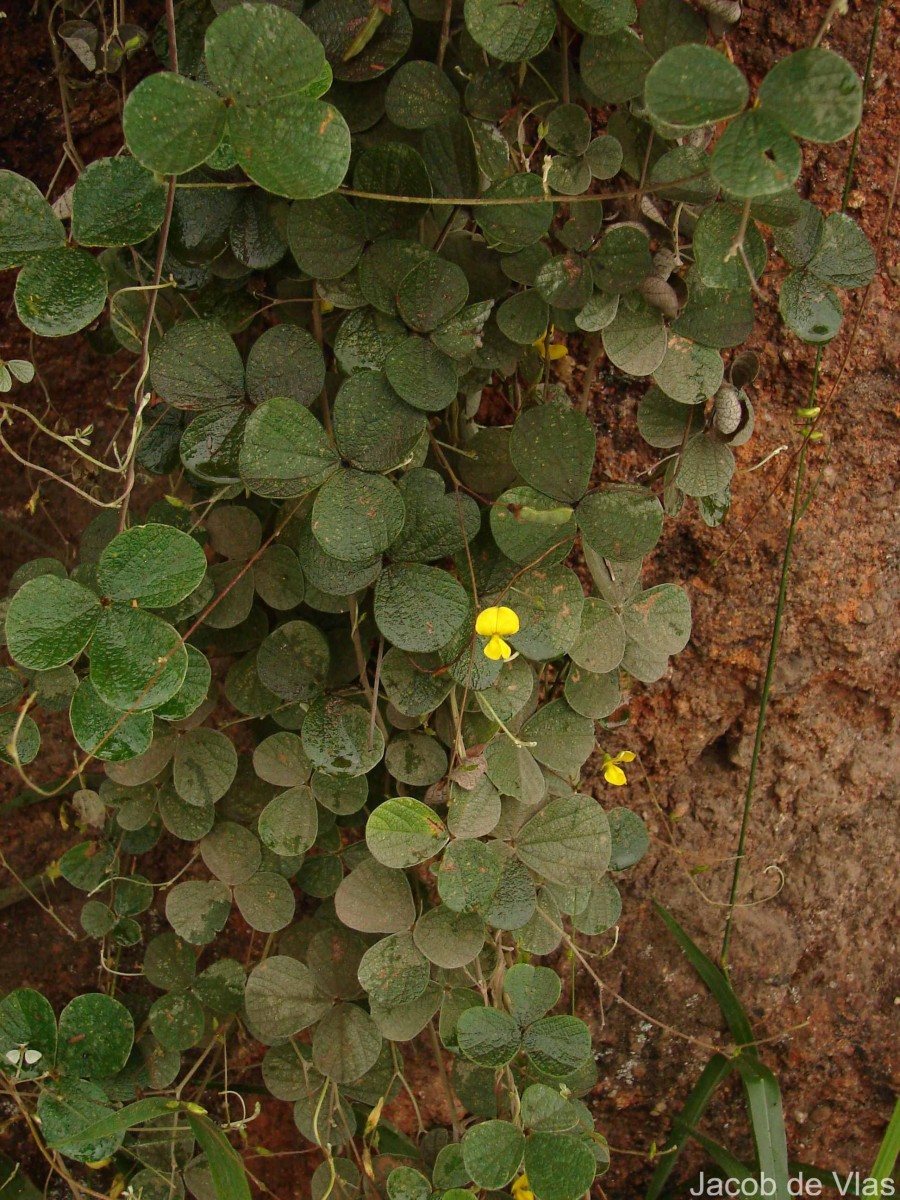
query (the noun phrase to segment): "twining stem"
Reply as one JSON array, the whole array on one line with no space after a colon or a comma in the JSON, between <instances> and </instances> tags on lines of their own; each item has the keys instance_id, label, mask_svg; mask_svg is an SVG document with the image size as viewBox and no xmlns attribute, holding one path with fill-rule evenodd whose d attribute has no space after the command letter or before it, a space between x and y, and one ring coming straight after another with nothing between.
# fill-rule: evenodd
<instances>
[{"instance_id":1,"label":"twining stem","mask_svg":"<svg viewBox=\"0 0 900 1200\"><path fill-rule=\"evenodd\" d=\"M795 481L791 517L782 562L781 574L768 658L759 708L754 744L744 801L741 824L728 903L728 909L720 957L721 967L727 970L727 958L731 940L739 886L758 767L761 754L768 705L779 648L781 630L786 603L789 572L794 541L799 522L806 462L810 440L805 438L800 452ZM814 406L822 353L821 346L817 351L808 407Z\"/></svg>"}]
</instances>

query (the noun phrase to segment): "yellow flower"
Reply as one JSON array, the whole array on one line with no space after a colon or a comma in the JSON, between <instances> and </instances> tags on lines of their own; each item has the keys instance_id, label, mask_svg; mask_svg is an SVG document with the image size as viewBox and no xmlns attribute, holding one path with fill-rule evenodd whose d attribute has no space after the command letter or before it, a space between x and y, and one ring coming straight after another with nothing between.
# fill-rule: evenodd
<instances>
[{"instance_id":1,"label":"yellow flower","mask_svg":"<svg viewBox=\"0 0 900 1200\"><path fill-rule=\"evenodd\" d=\"M476 633L489 639L484 648L484 655L492 660L509 659L513 650L501 635L509 636L518 633L520 626L518 615L510 608L502 606L484 609L478 616L476 622Z\"/></svg>"},{"instance_id":2,"label":"yellow flower","mask_svg":"<svg viewBox=\"0 0 900 1200\"><path fill-rule=\"evenodd\" d=\"M527 1176L523 1174L514 1181L511 1191L514 1200L535 1200L535 1196L529 1185Z\"/></svg>"},{"instance_id":3,"label":"yellow flower","mask_svg":"<svg viewBox=\"0 0 900 1200\"><path fill-rule=\"evenodd\" d=\"M554 328L551 324L541 336L532 343L533 347L537 350L542 358L551 361L556 361L566 356L567 350L564 343L548 342L548 338L552 338L554 332Z\"/></svg>"},{"instance_id":4,"label":"yellow flower","mask_svg":"<svg viewBox=\"0 0 900 1200\"><path fill-rule=\"evenodd\" d=\"M623 786L628 782L625 773L618 764L625 762L633 762L637 756L632 751L620 751L614 758L604 752L602 770L606 782L615 786Z\"/></svg>"}]
</instances>

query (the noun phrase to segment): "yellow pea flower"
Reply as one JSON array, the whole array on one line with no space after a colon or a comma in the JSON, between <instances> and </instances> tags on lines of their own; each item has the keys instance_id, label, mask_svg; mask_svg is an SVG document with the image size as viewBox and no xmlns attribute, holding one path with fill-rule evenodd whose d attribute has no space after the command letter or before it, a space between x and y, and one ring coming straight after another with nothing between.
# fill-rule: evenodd
<instances>
[{"instance_id":1,"label":"yellow pea flower","mask_svg":"<svg viewBox=\"0 0 900 1200\"><path fill-rule=\"evenodd\" d=\"M559 360L567 355L567 349L564 343L548 342L548 338L552 338L555 329L551 324L541 336L532 343L533 347L538 351L542 358L551 361Z\"/></svg>"},{"instance_id":2,"label":"yellow pea flower","mask_svg":"<svg viewBox=\"0 0 900 1200\"><path fill-rule=\"evenodd\" d=\"M627 776L618 764L631 762L635 760L636 756L634 752L626 750L619 752L614 758L604 752L602 770L606 782L615 786L624 786L627 782Z\"/></svg>"},{"instance_id":3,"label":"yellow pea flower","mask_svg":"<svg viewBox=\"0 0 900 1200\"><path fill-rule=\"evenodd\" d=\"M512 654L512 649L502 635L510 636L516 634L520 628L519 616L511 609L503 606L494 606L483 610L478 616L476 622L476 633L489 639L484 648L484 655L492 660L509 659Z\"/></svg>"},{"instance_id":4,"label":"yellow pea flower","mask_svg":"<svg viewBox=\"0 0 900 1200\"><path fill-rule=\"evenodd\" d=\"M535 1196L529 1185L527 1176L523 1174L516 1179L512 1185L511 1192L515 1200L535 1200Z\"/></svg>"}]
</instances>

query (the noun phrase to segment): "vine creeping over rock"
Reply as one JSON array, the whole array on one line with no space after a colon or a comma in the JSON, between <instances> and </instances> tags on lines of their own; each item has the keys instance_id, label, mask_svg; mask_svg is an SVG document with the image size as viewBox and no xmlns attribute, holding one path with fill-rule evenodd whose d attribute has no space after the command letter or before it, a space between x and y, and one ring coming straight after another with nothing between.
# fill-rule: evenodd
<instances>
[{"instance_id":1,"label":"vine creeping over rock","mask_svg":"<svg viewBox=\"0 0 900 1200\"><path fill-rule=\"evenodd\" d=\"M631 755L608 732L628 681L655 682L690 638L690 601L679 585L642 586L642 561L689 497L710 525L726 516L737 449L752 435L755 357L743 352L771 243L789 268L780 285L781 315L798 336L821 346L839 331L842 290L868 283L875 259L858 226L799 198L800 142L845 139L861 118L862 85L848 63L826 49L801 50L775 66L754 94L699 10L682 0L497 0L320 0L312 6L178 1L151 37L163 69L142 79L124 102L122 154L92 162L53 208L25 177L0 171L0 268L17 269L17 315L40 338L87 329L98 350L135 355L133 438L113 472L123 490L85 530L76 566L40 558L15 573L6 605L5 639L13 667L0 675L2 753L21 773L39 754L41 712L67 711L79 756L66 788L84 837L60 858L58 873L86 894L81 926L99 944L109 992L77 996L57 1017L40 994L21 988L0 1002L0 1066L54 1163L115 1159L134 1196L249 1196L239 1157L225 1135L252 1120L252 1090L218 1072L231 1037L259 1045L264 1087L293 1106L297 1130L324 1152L313 1195L579 1200L610 1158L583 1100L597 1079L588 1026L560 1012L561 977L533 960L614 929L622 909L614 877L641 859L648 837L638 817L580 790L581 770L598 748L605 782L621 787ZM647 484L619 480L571 386L566 340L582 336L625 375L650 381L637 415L642 437L666 453ZM405 1082L402 1045L429 1031L451 1122L411 1140L383 1116ZM2 422L33 421L29 362L0 365ZM147 37L138 29L116 55L67 23L64 42L109 72ZM177 875L161 881L138 870L162 838L181 850ZM170 475L168 495L142 506L134 480ZM258 933L245 963L232 956L238 913ZM68 450L89 458L90 430L61 437Z\"/></svg>"}]
</instances>

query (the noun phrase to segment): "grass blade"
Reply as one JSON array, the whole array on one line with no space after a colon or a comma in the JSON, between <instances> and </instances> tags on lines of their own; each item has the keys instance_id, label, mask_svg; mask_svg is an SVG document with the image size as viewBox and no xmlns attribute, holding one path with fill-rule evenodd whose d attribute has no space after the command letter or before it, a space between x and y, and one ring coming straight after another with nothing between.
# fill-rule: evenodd
<instances>
[{"instance_id":1,"label":"grass blade","mask_svg":"<svg viewBox=\"0 0 900 1200\"><path fill-rule=\"evenodd\" d=\"M741 1183L754 1180L755 1176L752 1170L734 1156L725 1147L695 1130L692 1135L694 1139L706 1152L713 1161L728 1177Z\"/></svg>"},{"instance_id":2,"label":"grass blade","mask_svg":"<svg viewBox=\"0 0 900 1200\"><path fill-rule=\"evenodd\" d=\"M705 1111L715 1091L733 1070L736 1063L722 1055L715 1055L705 1066L680 1112L674 1121L672 1131L661 1153L661 1157L648 1187L645 1200L658 1200L677 1162L681 1152Z\"/></svg>"},{"instance_id":3,"label":"grass blade","mask_svg":"<svg viewBox=\"0 0 900 1200\"><path fill-rule=\"evenodd\" d=\"M162 1116L170 1116L175 1118L188 1107L181 1102L161 1097L150 1097L131 1104L77 1131L77 1141L86 1143L107 1139L144 1123ZM55 1143L48 1138L47 1145L53 1147ZM63 1141L71 1141L71 1135L67 1135ZM171 1127L175 1127L174 1119Z\"/></svg>"},{"instance_id":4,"label":"grass blade","mask_svg":"<svg viewBox=\"0 0 900 1200\"><path fill-rule=\"evenodd\" d=\"M898 1100L894 1109L871 1172L871 1177L878 1181L879 1189L876 1196L881 1197L894 1194L894 1188L888 1189L882 1186L888 1181L892 1181L894 1169L900 1150L900 1100Z\"/></svg>"},{"instance_id":5,"label":"grass blade","mask_svg":"<svg viewBox=\"0 0 900 1200\"><path fill-rule=\"evenodd\" d=\"M717 1002L728 1026L735 1044L743 1048L746 1056L755 1058L754 1038L748 1017L724 974L703 951L701 951L672 915L660 904L654 900L654 907L665 923L690 962Z\"/></svg>"},{"instance_id":6,"label":"grass blade","mask_svg":"<svg viewBox=\"0 0 900 1200\"><path fill-rule=\"evenodd\" d=\"M772 1200L789 1200L789 1177L786 1134L779 1085L772 1071L757 1060L740 1055L734 1062L743 1080L761 1177L774 1181L775 1189Z\"/></svg>"},{"instance_id":7,"label":"grass blade","mask_svg":"<svg viewBox=\"0 0 900 1200\"><path fill-rule=\"evenodd\" d=\"M221 1129L204 1116L190 1114L187 1120L207 1160L217 1200L251 1200L251 1194L241 1159Z\"/></svg>"}]
</instances>

